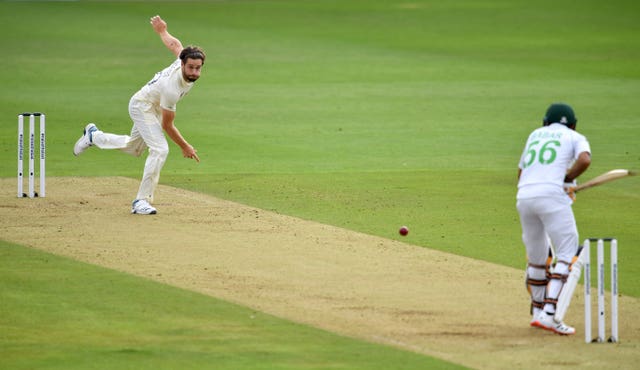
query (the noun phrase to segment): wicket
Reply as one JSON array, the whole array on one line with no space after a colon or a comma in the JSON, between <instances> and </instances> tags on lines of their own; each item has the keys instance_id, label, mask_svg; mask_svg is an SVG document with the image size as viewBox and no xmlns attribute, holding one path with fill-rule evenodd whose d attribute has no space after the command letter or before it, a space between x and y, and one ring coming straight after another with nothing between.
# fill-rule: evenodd
<instances>
[{"instance_id":1,"label":"wicket","mask_svg":"<svg viewBox=\"0 0 640 370\"><path fill-rule=\"evenodd\" d=\"M610 263L611 269L610 273L611 279L610 287L611 293L611 335L607 341L613 343L618 342L619 338L618 333L618 274L617 251L617 239L613 238L589 238L584 241L583 247L585 251L584 277L585 333L585 343L598 342L605 342L605 271L605 241L610 242ZM598 309L598 334L597 338L593 339L591 333L591 287L590 254L590 242L597 242L597 283L598 299L597 303Z\"/></svg>"},{"instance_id":2,"label":"wicket","mask_svg":"<svg viewBox=\"0 0 640 370\"><path fill-rule=\"evenodd\" d=\"M18 115L18 150L17 187L17 197L27 197L32 198L40 196L44 198L46 194L45 187L45 164L46 154L45 131L45 114L37 112L35 113L23 113ZM24 118L29 116L29 177L28 194L23 192L24 148ZM35 190L35 118L39 117L40 126L39 139L39 149L40 163L39 170L40 182L39 195Z\"/></svg>"}]
</instances>

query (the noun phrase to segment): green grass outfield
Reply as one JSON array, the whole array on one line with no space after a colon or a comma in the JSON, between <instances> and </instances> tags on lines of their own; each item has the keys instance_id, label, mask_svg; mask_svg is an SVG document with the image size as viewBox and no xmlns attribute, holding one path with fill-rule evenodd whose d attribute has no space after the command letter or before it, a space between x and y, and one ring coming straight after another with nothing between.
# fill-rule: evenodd
<instances>
[{"instance_id":1,"label":"green grass outfield","mask_svg":"<svg viewBox=\"0 0 640 370\"><path fill-rule=\"evenodd\" d=\"M614 168L640 169L640 40L640 3L633 1L423 1L334 1L104 2L0 2L1 57L0 62L0 177L15 176L16 114L35 109L48 114L47 176L141 176L143 161L115 152L89 151L80 158L72 157L71 148L86 123L92 120L108 131L125 133L131 129L126 103L136 90L172 59L147 22L149 17L159 13L168 21L170 31L184 42L202 45L209 55L200 81L178 107L176 125L199 152L201 164L184 160L174 144L160 182L283 213L385 237L398 238L397 229L406 224L411 230L407 242L522 269L525 260L515 202L517 161L528 133L539 125L547 104L563 100L573 105L579 118L578 129L590 139L594 162L582 181ZM640 298L640 243L638 179L627 179L580 193L574 208L581 236L617 236L620 244L620 292ZM18 327L6 335L7 317L1 313L2 339L31 341ZM45 276L30 274L31 284L19 288L36 295ZM2 269L2 303L12 290L10 272ZM174 299L208 300L161 286ZM363 358L354 355L343 368L358 368ZM32 305L14 298L3 309ZM2 245L12 256L33 253ZM290 325L293 337L309 329ZM49 366L56 369L56 352L52 349ZM258 353L246 369L263 362ZM42 318L49 308L43 307L33 315ZM127 284L149 284L128 280Z\"/></svg>"}]
</instances>

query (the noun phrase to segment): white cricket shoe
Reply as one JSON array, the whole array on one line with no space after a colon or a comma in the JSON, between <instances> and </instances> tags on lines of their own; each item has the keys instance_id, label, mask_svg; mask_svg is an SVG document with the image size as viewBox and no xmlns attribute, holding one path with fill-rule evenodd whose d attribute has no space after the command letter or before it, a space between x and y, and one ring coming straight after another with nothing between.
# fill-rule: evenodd
<instances>
[{"instance_id":1,"label":"white cricket shoe","mask_svg":"<svg viewBox=\"0 0 640 370\"><path fill-rule=\"evenodd\" d=\"M132 208L131 213L134 214L148 215L157 213L157 210L152 206L150 204L147 200L143 199L137 199L139 200L135 200L132 204Z\"/></svg>"},{"instance_id":2,"label":"white cricket shoe","mask_svg":"<svg viewBox=\"0 0 640 370\"><path fill-rule=\"evenodd\" d=\"M530 322L530 326L535 327L539 327L537 323L538 323L538 315L543 311L539 308L534 307L533 310L532 317Z\"/></svg>"},{"instance_id":3,"label":"white cricket shoe","mask_svg":"<svg viewBox=\"0 0 640 370\"><path fill-rule=\"evenodd\" d=\"M89 123L85 128L81 137L77 141L74 146L74 155L77 156L82 153L91 146L93 145L92 136L93 133L98 130L97 126L93 123Z\"/></svg>"},{"instance_id":4,"label":"white cricket shoe","mask_svg":"<svg viewBox=\"0 0 640 370\"><path fill-rule=\"evenodd\" d=\"M560 335L571 335L575 334L575 328L569 326L561 322L556 321L553 314L548 314L543 311L537 316L537 319L530 324L533 326L548 330Z\"/></svg>"}]
</instances>

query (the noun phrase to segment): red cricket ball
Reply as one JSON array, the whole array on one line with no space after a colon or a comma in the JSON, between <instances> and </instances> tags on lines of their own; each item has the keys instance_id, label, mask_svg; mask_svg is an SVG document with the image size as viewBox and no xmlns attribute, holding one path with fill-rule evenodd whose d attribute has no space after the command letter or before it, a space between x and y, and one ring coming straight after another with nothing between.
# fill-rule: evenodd
<instances>
[{"instance_id":1,"label":"red cricket ball","mask_svg":"<svg viewBox=\"0 0 640 370\"><path fill-rule=\"evenodd\" d=\"M402 226L399 230L399 234L403 236L405 236L409 233L409 229L405 226Z\"/></svg>"}]
</instances>

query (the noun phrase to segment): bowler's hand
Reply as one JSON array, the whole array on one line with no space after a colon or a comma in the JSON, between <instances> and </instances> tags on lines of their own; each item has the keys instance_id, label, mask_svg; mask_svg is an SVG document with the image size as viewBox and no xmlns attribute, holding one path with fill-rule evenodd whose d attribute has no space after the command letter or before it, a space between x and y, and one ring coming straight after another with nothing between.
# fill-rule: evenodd
<instances>
[{"instance_id":1,"label":"bowler's hand","mask_svg":"<svg viewBox=\"0 0 640 370\"><path fill-rule=\"evenodd\" d=\"M167 24L158 14L150 19L150 22L155 32L159 34L166 32L167 28Z\"/></svg>"},{"instance_id":2,"label":"bowler's hand","mask_svg":"<svg viewBox=\"0 0 640 370\"><path fill-rule=\"evenodd\" d=\"M197 152L191 145L187 145L186 147L182 149L183 155L186 158L194 159L199 163L200 161L198 156L196 152Z\"/></svg>"}]
</instances>

